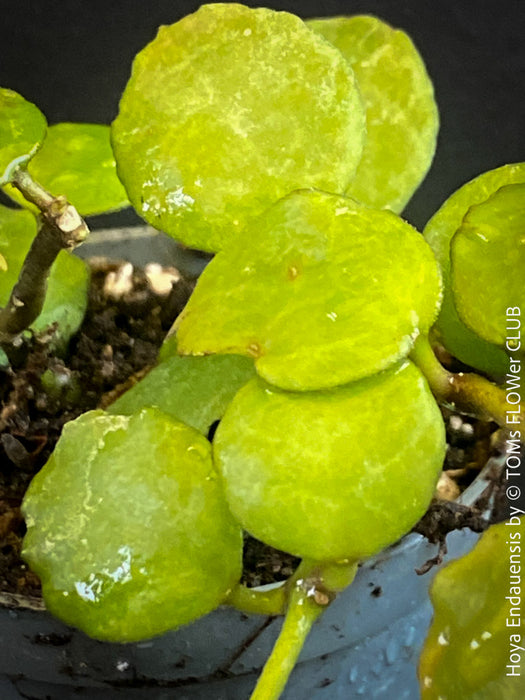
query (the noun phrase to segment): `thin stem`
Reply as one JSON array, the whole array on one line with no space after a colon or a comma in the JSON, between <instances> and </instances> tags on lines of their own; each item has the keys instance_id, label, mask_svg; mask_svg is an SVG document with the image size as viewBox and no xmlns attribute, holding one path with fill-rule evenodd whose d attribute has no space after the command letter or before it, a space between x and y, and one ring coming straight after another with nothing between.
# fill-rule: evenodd
<instances>
[{"instance_id":1,"label":"thin stem","mask_svg":"<svg viewBox=\"0 0 525 700\"><path fill-rule=\"evenodd\" d=\"M345 587L354 579L358 564L349 562L342 565L324 565L303 561L292 579L292 584L289 588L288 606L282 629L269 658L264 667L250 700L278 700L286 684L313 624L335 597L337 591ZM336 583L336 589L329 589L326 584L330 581ZM305 576L300 576L303 571Z\"/></svg>"},{"instance_id":2,"label":"thin stem","mask_svg":"<svg viewBox=\"0 0 525 700\"><path fill-rule=\"evenodd\" d=\"M29 172L22 167L18 167L14 172L11 184L21 192L25 199L37 206L40 211L46 210L52 203L55 198L33 179Z\"/></svg>"},{"instance_id":3,"label":"thin stem","mask_svg":"<svg viewBox=\"0 0 525 700\"><path fill-rule=\"evenodd\" d=\"M19 167L15 172L12 184L20 190L26 199L41 208L40 227L21 268L18 280L12 291L6 307L0 310L0 344L5 347L11 342L35 320L40 313L44 303L50 269L61 250L72 250L85 239L89 232L87 226L74 207L63 197L54 197L32 179L27 171Z\"/></svg>"},{"instance_id":4,"label":"thin stem","mask_svg":"<svg viewBox=\"0 0 525 700\"><path fill-rule=\"evenodd\" d=\"M286 609L286 590L285 585L269 589L253 589L239 583L230 593L225 602L230 605L243 612L274 616L284 614Z\"/></svg>"},{"instance_id":5,"label":"thin stem","mask_svg":"<svg viewBox=\"0 0 525 700\"><path fill-rule=\"evenodd\" d=\"M499 387L483 377L473 373L453 373L446 370L437 359L433 351L427 336L419 336L416 342L410 357L421 370L425 376L434 395L440 402L451 406L462 412L482 419L495 421L502 427L506 427L506 412L508 408L505 392Z\"/></svg>"},{"instance_id":6,"label":"thin stem","mask_svg":"<svg viewBox=\"0 0 525 700\"><path fill-rule=\"evenodd\" d=\"M438 360L426 335L420 335L416 341L410 357L423 373L426 378L433 393L439 400L446 401L450 390L450 386L453 378L453 374L445 369Z\"/></svg>"},{"instance_id":7,"label":"thin stem","mask_svg":"<svg viewBox=\"0 0 525 700\"><path fill-rule=\"evenodd\" d=\"M54 232L44 221L33 242L24 262L17 282L11 293L7 306L0 311L0 340L9 341L15 337L32 323L41 311L46 291L48 273L61 248Z\"/></svg>"},{"instance_id":8,"label":"thin stem","mask_svg":"<svg viewBox=\"0 0 525 700\"><path fill-rule=\"evenodd\" d=\"M298 583L294 586L291 594L288 609L281 632L259 679L250 700L277 700L283 690L297 659L312 625L322 612L323 608L310 598L304 582Z\"/></svg>"}]
</instances>

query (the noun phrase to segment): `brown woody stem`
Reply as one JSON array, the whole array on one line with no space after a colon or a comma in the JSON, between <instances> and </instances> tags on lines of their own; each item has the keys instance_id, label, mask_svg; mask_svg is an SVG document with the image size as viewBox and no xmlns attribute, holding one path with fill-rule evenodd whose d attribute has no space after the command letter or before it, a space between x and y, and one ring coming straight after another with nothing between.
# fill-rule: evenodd
<instances>
[{"instance_id":1,"label":"brown woody stem","mask_svg":"<svg viewBox=\"0 0 525 700\"><path fill-rule=\"evenodd\" d=\"M26 199L36 205L41 211L39 229L22 266L18 280L12 291L6 307L0 310L0 344L5 345L10 343L18 337L22 331L28 328L41 312L44 303L49 273L52 265L61 250L72 250L83 241L89 233L89 229L74 207L63 197L54 197L32 179L27 171L19 167L16 171L12 183L23 195Z\"/></svg>"}]
</instances>

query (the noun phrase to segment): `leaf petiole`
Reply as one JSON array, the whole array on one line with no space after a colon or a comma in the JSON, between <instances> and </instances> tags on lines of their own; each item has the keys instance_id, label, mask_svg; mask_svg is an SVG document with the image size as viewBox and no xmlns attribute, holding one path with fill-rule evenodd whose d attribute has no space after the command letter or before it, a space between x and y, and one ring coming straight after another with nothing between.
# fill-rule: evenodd
<instances>
[{"instance_id":1,"label":"leaf petiole","mask_svg":"<svg viewBox=\"0 0 525 700\"><path fill-rule=\"evenodd\" d=\"M456 373L450 372L443 367L436 357L427 336L418 336L410 357L423 373L428 381L431 391L439 402L450 405L467 414L486 420L492 420L502 427L507 427L506 420L506 413L508 406L505 393L500 387L485 378L473 373Z\"/></svg>"},{"instance_id":2,"label":"leaf petiole","mask_svg":"<svg viewBox=\"0 0 525 700\"><path fill-rule=\"evenodd\" d=\"M335 597L336 593L351 583L357 571L357 563L353 562L323 565L303 560L291 580L288 589L288 606L281 632L265 665L250 700L278 700L286 684L313 624Z\"/></svg>"},{"instance_id":3,"label":"leaf petiole","mask_svg":"<svg viewBox=\"0 0 525 700\"><path fill-rule=\"evenodd\" d=\"M250 588L242 584L238 584L230 593L225 601L226 604L230 605L243 612L274 616L284 614L286 607L286 595L285 584L278 587L263 589Z\"/></svg>"}]
</instances>

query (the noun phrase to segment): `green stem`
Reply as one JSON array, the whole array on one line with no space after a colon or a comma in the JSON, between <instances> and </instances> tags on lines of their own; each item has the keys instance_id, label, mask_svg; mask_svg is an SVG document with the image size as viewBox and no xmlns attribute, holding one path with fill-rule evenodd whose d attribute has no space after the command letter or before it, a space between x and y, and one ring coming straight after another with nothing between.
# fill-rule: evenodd
<instances>
[{"instance_id":1,"label":"green stem","mask_svg":"<svg viewBox=\"0 0 525 700\"><path fill-rule=\"evenodd\" d=\"M442 403L447 404L462 412L482 419L495 421L502 427L507 427L506 420L506 412L508 408L505 392L499 387L483 377L473 373L453 373L446 370L437 359L433 351L427 336L419 336L411 353L410 357L424 374L435 397Z\"/></svg>"},{"instance_id":2,"label":"green stem","mask_svg":"<svg viewBox=\"0 0 525 700\"><path fill-rule=\"evenodd\" d=\"M259 679L250 700L277 700L283 690L312 625L322 612L323 608L310 598L303 582L298 582L294 587L290 597L288 609L281 632Z\"/></svg>"},{"instance_id":3,"label":"green stem","mask_svg":"<svg viewBox=\"0 0 525 700\"><path fill-rule=\"evenodd\" d=\"M286 607L286 589L285 585L269 589L253 589L239 583L230 593L225 602L226 604L230 605L243 612L274 616L284 614Z\"/></svg>"},{"instance_id":4,"label":"green stem","mask_svg":"<svg viewBox=\"0 0 525 700\"><path fill-rule=\"evenodd\" d=\"M357 564L352 562L334 565L330 564L326 565L302 561L288 588L288 606L282 629L269 658L266 663L250 700L278 700L294 667L309 632L313 624L335 597L336 593L350 583L353 579L357 570ZM328 587L330 583L335 584L333 589Z\"/></svg>"}]
</instances>

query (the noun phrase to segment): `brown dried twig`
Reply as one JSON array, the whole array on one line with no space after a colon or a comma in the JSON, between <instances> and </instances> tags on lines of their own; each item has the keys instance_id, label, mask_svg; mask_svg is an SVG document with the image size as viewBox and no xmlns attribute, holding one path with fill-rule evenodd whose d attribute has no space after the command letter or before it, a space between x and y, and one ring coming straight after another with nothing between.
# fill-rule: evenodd
<instances>
[{"instance_id":1,"label":"brown dried twig","mask_svg":"<svg viewBox=\"0 0 525 700\"><path fill-rule=\"evenodd\" d=\"M36 205L40 210L40 227L22 266L18 280L13 289L7 304L0 312L0 343L4 348L17 339L21 332L29 327L41 312L44 303L50 269L61 250L72 250L87 238L89 229L74 207L63 197L54 197L33 180L26 170L17 168L12 184L18 188L27 200Z\"/></svg>"}]
</instances>

